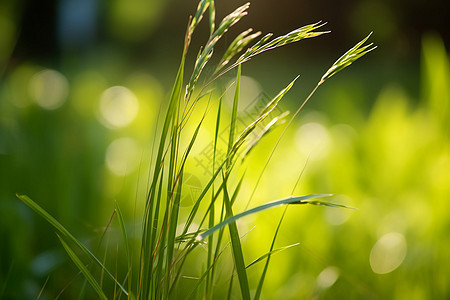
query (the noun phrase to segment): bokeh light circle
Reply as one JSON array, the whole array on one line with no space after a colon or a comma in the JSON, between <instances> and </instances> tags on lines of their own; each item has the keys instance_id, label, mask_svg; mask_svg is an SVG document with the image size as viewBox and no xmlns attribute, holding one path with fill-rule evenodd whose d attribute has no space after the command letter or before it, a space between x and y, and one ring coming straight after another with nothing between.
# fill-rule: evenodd
<instances>
[{"instance_id":1,"label":"bokeh light circle","mask_svg":"<svg viewBox=\"0 0 450 300\"><path fill-rule=\"evenodd\" d=\"M40 106L45 109L50 110L56 109L60 107L66 100L69 92L69 84L65 76L59 72L54 70L46 69L35 74L30 80L28 88L28 91L32 99Z\"/></svg>"},{"instance_id":2,"label":"bokeh light circle","mask_svg":"<svg viewBox=\"0 0 450 300\"><path fill-rule=\"evenodd\" d=\"M120 176L124 176L129 174L135 170L138 165L139 161L139 148L137 144L134 139L126 137L114 140L107 148L105 160L108 170L116 175Z\"/></svg>"},{"instance_id":3,"label":"bokeh light circle","mask_svg":"<svg viewBox=\"0 0 450 300\"><path fill-rule=\"evenodd\" d=\"M323 159L328 153L331 142L330 135L326 127L319 123L314 122L310 122L301 126L297 131L296 136L296 144L297 148L301 154L307 157L311 155L311 159Z\"/></svg>"},{"instance_id":4,"label":"bokeh light circle","mask_svg":"<svg viewBox=\"0 0 450 300\"><path fill-rule=\"evenodd\" d=\"M334 266L328 266L318 275L317 282L317 286L322 289L328 288L334 284L337 280L339 278L340 272L338 268Z\"/></svg>"},{"instance_id":5,"label":"bokeh light circle","mask_svg":"<svg viewBox=\"0 0 450 300\"><path fill-rule=\"evenodd\" d=\"M134 120L137 115L139 108L138 100L134 93L122 86L114 86L107 89L102 93L100 101L100 112L104 125L110 128L118 128L127 126Z\"/></svg>"},{"instance_id":6,"label":"bokeh light circle","mask_svg":"<svg viewBox=\"0 0 450 300\"><path fill-rule=\"evenodd\" d=\"M370 256L370 264L372 269L374 273L381 274L386 274L391 272L398 268L401 264L405 258L407 250L407 245L405 237L400 233L396 232L392 232L384 235L376 242L371 251Z\"/></svg>"}]
</instances>

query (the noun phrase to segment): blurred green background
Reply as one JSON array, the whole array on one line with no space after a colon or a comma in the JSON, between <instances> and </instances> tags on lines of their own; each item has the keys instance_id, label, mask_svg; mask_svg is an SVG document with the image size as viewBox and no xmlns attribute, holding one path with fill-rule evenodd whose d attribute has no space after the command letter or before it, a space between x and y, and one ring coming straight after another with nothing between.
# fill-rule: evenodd
<instances>
[{"instance_id":1,"label":"blurred green background","mask_svg":"<svg viewBox=\"0 0 450 300\"><path fill-rule=\"evenodd\" d=\"M333 201L352 206L359 210L346 210L316 207L290 207L277 243L280 247L295 243L301 244L274 256L264 291L265 299L448 299L450 295L450 213L450 148L449 133L450 67L448 53L450 27L446 23L450 4L445 1L347 1L343 4L335 1L265 1L252 2L249 15L232 29L219 46L224 47L240 32L249 27L278 35L319 20L327 21L331 34L262 55L243 66L243 104L239 119L246 122L251 104L274 95L297 75L302 76L280 107L294 111L335 59L371 31L379 48L322 86L287 133L260 184L251 206L290 195L299 173L306 167L295 194L334 193ZM120 202L128 221L134 222L135 207L141 208L144 200L147 170L157 118L168 97L179 60L188 16L195 11L197 1L129 0L98 1L93 0L25 1L3 0L0 4L0 299L36 299L45 283L42 299L53 299L64 289L61 299L75 299L83 282L61 247L51 227L16 198L16 193L28 195L45 208L79 238L94 248L113 211L115 199ZM249 262L268 251L282 209L276 209L239 221L241 232L251 231L244 239L245 260ZM277 136L276 131L260 144L244 167L247 174L238 208L243 209ZM213 135L213 126L207 126L197 147L198 158L190 163L194 187L203 187L207 177L201 163ZM245 2L241 1L216 1L217 20ZM205 23L193 39L190 67L197 49L207 39L208 29ZM249 273L254 286L262 265ZM202 268L192 264L193 277ZM232 75L221 82L224 87Z\"/></svg>"}]
</instances>

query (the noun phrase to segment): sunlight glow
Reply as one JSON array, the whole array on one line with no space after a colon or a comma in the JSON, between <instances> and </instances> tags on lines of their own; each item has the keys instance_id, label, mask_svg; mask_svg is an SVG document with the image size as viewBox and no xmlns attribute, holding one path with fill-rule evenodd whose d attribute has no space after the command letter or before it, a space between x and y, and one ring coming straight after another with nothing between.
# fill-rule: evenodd
<instances>
[{"instance_id":1,"label":"sunlight glow","mask_svg":"<svg viewBox=\"0 0 450 300\"><path fill-rule=\"evenodd\" d=\"M334 266L329 266L326 268L318 275L317 280L317 286L322 289L324 289L328 288L334 284L337 280L339 277L339 273L340 273L338 268Z\"/></svg>"},{"instance_id":2,"label":"sunlight glow","mask_svg":"<svg viewBox=\"0 0 450 300\"><path fill-rule=\"evenodd\" d=\"M328 131L321 123L312 122L301 126L298 130L296 136L296 145L299 152L305 156L310 156L311 154L311 159L316 159L316 160L324 158L327 154L331 143L330 136Z\"/></svg>"},{"instance_id":3,"label":"sunlight glow","mask_svg":"<svg viewBox=\"0 0 450 300\"><path fill-rule=\"evenodd\" d=\"M392 232L384 235L376 242L371 251L370 256L370 264L372 269L374 273L381 274L386 274L391 272L398 268L401 264L405 258L407 250L407 246L405 237L401 234L396 232Z\"/></svg>"},{"instance_id":4,"label":"sunlight glow","mask_svg":"<svg viewBox=\"0 0 450 300\"><path fill-rule=\"evenodd\" d=\"M134 93L122 86L114 86L104 91L100 100L100 111L102 119L102 123L109 128L118 128L127 126L134 120L137 115L139 108L138 100Z\"/></svg>"},{"instance_id":5,"label":"sunlight glow","mask_svg":"<svg viewBox=\"0 0 450 300\"><path fill-rule=\"evenodd\" d=\"M348 220L353 213L353 210L349 209L337 209L333 207L325 207L324 210L324 216L327 222L332 225L336 226L341 225L348 221ZM345 196L336 196L338 197L334 197L333 203L345 205L350 206L352 206L352 202L350 198Z\"/></svg>"},{"instance_id":6,"label":"sunlight glow","mask_svg":"<svg viewBox=\"0 0 450 300\"><path fill-rule=\"evenodd\" d=\"M248 112L256 105L264 107L267 102L272 99L266 99L267 97L262 91L261 85L257 81L251 77L242 75L241 78L239 95L238 112ZM225 101L231 110L233 104L234 96L236 87L234 83L227 91L224 97ZM226 87L229 87L235 80L233 79L227 83Z\"/></svg>"},{"instance_id":7,"label":"sunlight glow","mask_svg":"<svg viewBox=\"0 0 450 300\"><path fill-rule=\"evenodd\" d=\"M129 174L135 170L139 163L139 148L135 140L126 137L114 140L107 148L105 160L107 168L113 173L119 176L124 176Z\"/></svg>"},{"instance_id":8,"label":"sunlight glow","mask_svg":"<svg viewBox=\"0 0 450 300\"><path fill-rule=\"evenodd\" d=\"M28 87L28 91L32 99L40 106L45 109L49 110L53 110L59 108L66 100L68 95L69 89L69 84L67 80L64 75L54 70L46 69L35 74L31 79Z\"/></svg>"}]
</instances>

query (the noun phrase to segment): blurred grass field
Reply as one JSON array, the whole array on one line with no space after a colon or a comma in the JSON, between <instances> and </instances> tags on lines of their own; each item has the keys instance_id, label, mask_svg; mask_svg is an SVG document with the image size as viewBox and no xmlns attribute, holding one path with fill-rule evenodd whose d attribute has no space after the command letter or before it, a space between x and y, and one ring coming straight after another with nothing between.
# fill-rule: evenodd
<instances>
[{"instance_id":1,"label":"blurred grass field","mask_svg":"<svg viewBox=\"0 0 450 300\"><path fill-rule=\"evenodd\" d=\"M295 194L332 193L334 202L358 208L354 210L317 207L289 207L277 241L277 247L301 243L273 257L264 289L264 299L446 299L450 297L448 270L450 266L450 219L448 209L450 182L450 143L449 139L450 61L443 39L434 33L422 36L420 60L397 66L381 55L365 58L321 88L288 131L262 179L251 206L290 195L298 175L304 170ZM120 47L100 47L89 51L81 58L71 51L63 52L58 63L24 59L7 63L13 48L15 33L13 29L2 45L0 95L0 299L36 299L45 284L41 299L53 299L67 286L60 299L76 299L83 281L67 257L51 227L18 200L15 194L27 194L94 250L114 210L114 200L118 200L131 229L142 214L154 135L161 107L167 101L179 54L172 49L165 54L149 52L155 56L141 64L121 55ZM237 117L245 120L259 102L274 95L292 79L292 74L301 74L299 82L282 103L283 108L294 110L329 63L318 58L303 64L290 63L289 57L273 57L243 67L243 105ZM247 233L243 240L246 262L250 262L267 252L282 209L275 209L238 221L241 232ZM244 208L270 151L280 132L279 127L255 148L241 169L247 172L237 208ZM208 175L201 163L208 163L208 148L214 135L213 117L200 135L193 160L188 162L192 180L187 194L206 184ZM118 224L114 222L104 242L111 253L116 251ZM188 268L195 278L203 267L192 261ZM255 271L249 272L250 283L256 279L263 266L255 266ZM193 279L183 279L180 284L190 288ZM217 88L221 92L228 85L225 79ZM95 299L93 292L87 289L86 299ZM191 200L187 196L184 206L189 207Z\"/></svg>"}]
</instances>

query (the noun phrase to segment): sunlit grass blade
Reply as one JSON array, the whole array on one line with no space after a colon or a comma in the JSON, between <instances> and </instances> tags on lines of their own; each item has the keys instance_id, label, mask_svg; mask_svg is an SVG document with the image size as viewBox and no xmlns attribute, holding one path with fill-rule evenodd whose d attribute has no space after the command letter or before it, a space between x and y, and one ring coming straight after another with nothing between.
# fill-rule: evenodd
<instances>
[{"instance_id":1,"label":"sunlit grass blade","mask_svg":"<svg viewBox=\"0 0 450 300\"><path fill-rule=\"evenodd\" d=\"M262 122L275 108L279 102L284 96L291 88L295 82L299 77L298 75L288 86L279 92L277 96L272 99L266 106L255 121L245 128L244 130L234 143L233 146L232 152L236 152L242 145L248 136L254 131L258 124Z\"/></svg>"},{"instance_id":2,"label":"sunlit grass blade","mask_svg":"<svg viewBox=\"0 0 450 300\"><path fill-rule=\"evenodd\" d=\"M244 48L252 41L257 37L261 35L261 32L259 31L250 35L248 34L254 30L250 28L250 29L247 30L238 35L229 46L219 63L216 69L215 74L219 71L230 62L230 60Z\"/></svg>"},{"instance_id":3,"label":"sunlit grass blade","mask_svg":"<svg viewBox=\"0 0 450 300\"><path fill-rule=\"evenodd\" d=\"M236 79L236 84L234 97L233 102L232 112L230 126L228 141L228 145L227 154L229 154L228 158L227 159L227 168L231 167L232 161L232 152L234 137L236 129L237 111L239 98L240 88L241 70L241 66L239 66L238 69Z\"/></svg>"},{"instance_id":4,"label":"sunlit grass blade","mask_svg":"<svg viewBox=\"0 0 450 300\"><path fill-rule=\"evenodd\" d=\"M250 300L250 294L248 280L243 256L242 247L236 223L234 217L230 199L227 191L227 187L225 186L223 191L224 197L224 202L226 210L226 215L230 221L225 225L228 225L231 242L233 257L235 262L235 266L239 281L242 299L246 300ZM224 179L225 183L227 180L225 177ZM197 235L197 240L199 240Z\"/></svg>"},{"instance_id":5,"label":"sunlit grass blade","mask_svg":"<svg viewBox=\"0 0 450 300\"><path fill-rule=\"evenodd\" d=\"M210 3L209 8L209 21L210 31L210 35L212 35L215 29L215 5L214 0L209 0Z\"/></svg>"},{"instance_id":6,"label":"sunlit grass blade","mask_svg":"<svg viewBox=\"0 0 450 300\"><path fill-rule=\"evenodd\" d=\"M212 267L212 262L214 250L214 237L210 236L208 240L207 265L207 275L205 289L205 298L210 299L212 296L212 287L214 279L214 274L213 270L209 271ZM216 118L216 122L214 139L213 150L212 173L214 173L216 164L217 143L220 127L220 121L222 105L222 101L223 97L220 97L219 100L217 113ZM209 207L205 214L205 219L207 214L209 217L209 227L214 226L215 218L215 202L221 189L221 187L217 193L215 193L215 186L213 185L211 189L211 199ZM199 226L200 228L204 220L203 219Z\"/></svg>"},{"instance_id":7,"label":"sunlit grass blade","mask_svg":"<svg viewBox=\"0 0 450 300\"><path fill-rule=\"evenodd\" d=\"M233 281L235 268L234 266L232 272L230 276L229 285L227 293L227 298L225 299L230 300L231 298L233 284Z\"/></svg>"},{"instance_id":8,"label":"sunlit grass blade","mask_svg":"<svg viewBox=\"0 0 450 300\"><path fill-rule=\"evenodd\" d=\"M323 82L350 65L355 61L369 52L375 49L377 46L370 47L374 44L372 43L365 46L362 46L369 38L372 34L371 32L369 35L341 56L323 76L319 84L322 84Z\"/></svg>"},{"instance_id":9,"label":"sunlit grass blade","mask_svg":"<svg viewBox=\"0 0 450 300\"><path fill-rule=\"evenodd\" d=\"M229 131L228 146L226 164L226 168L222 174L223 186L223 203L225 207L226 215L228 218L233 217L232 202L229 196L227 184L229 175L233 165L233 144L236 127L237 113L239 98L241 71L241 67L239 65L236 80L236 87L234 97L230 127ZM250 299L248 280L245 268L245 266L240 239L236 223L231 221L228 226L231 242L233 256L235 264L234 263L238 276L242 298L246 300Z\"/></svg>"},{"instance_id":10,"label":"sunlit grass blade","mask_svg":"<svg viewBox=\"0 0 450 300\"><path fill-rule=\"evenodd\" d=\"M286 206L279 221L273 238L271 244L267 257L264 267L263 271L260 277L256 291L254 296L254 300L259 300L259 299L261 295L263 286L270 262L271 258L272 251L273 251L278 234L282 223L286 214L288 206Z\"/></svg>"},{"instance_id":11,"label":"sunlit grass blade","mask_svg":"<svg viewBox=\"0 0 450 300\"><path fill-rule=\"evenodd\" d=\"M299 245L301 243L297 243L290 245L286 246L273 250L269 251L271 252L266 253L258 258L256 259L252 262L246 266L247 269L254 265L255 264L263 260L269 256L270 256L277 253L295 246Z\"/></svg>"},{"instance_id":12,"label":"sunlit grass blade","mask_svg":"<svg viewBox=\"0 0 450 300\"><path fill-rule=\"evenodd\" d=\"M357 209L356 208L340 204L333 203L324 201L316 200L305 200L298 204L308 204L322 206L338 208L355 209Z\"/></svg>"},{"instance_id":13,"label":"sunlit grass blade","mask_svg":"<svg viewBox=\"0 0 450 300\"><path fill-rule=\"evenodd\" d=\"M249 145L242 156L242 162L248 156L253 149L260 141L263 137L264 137L276 127L286 122L286 118L290 112L288 111L287 111L272 119L255 138Z\"/></svg>"},{"instance_id":14,"label":"sunlit grass blade","mask_svg":"<svg viewBox=\"0 0 450 300\"><path fill-rule=\"evenodd\" d=\"M153 229L158 228L159 218L155 212L156 207L159 207L162 198L155 198L158 184L161 192L161 184L163 180L162 173L166 152L166 142L169 138L169 146L173 153L173 145L170 143L176 143L176 139L171 141L170 138L176 136L177 129L172 127L174 120L177 116L179 102L182 96L185 60L187 45L185 45L181 60L171 94L162 130L160 135L158 151L156 156L155 165L145 207L144 218L143 223L141 255L139 272L140 276L139 281L138 298L142 297L147 298L150 292L152 283L151 277L153 268L153 254L156 250L152 247L157 247L159 238ZM173 176L173 172L168 171L169 177ZM171 157L172 168L173 166L173 161ZM169 192L172 186L169 186Z\"/></svg>"},{"instance_id":15,"label":"sunlit grass blade","mask_svg":"<svg viewBox=\"0 0 450 300\"><path fill-rule=\"evenodd\" d=\"M183 171L180 172L178 181L177 190L174 199L170 220L167 242L167 263L166 272L165 297L167 300L169 293L169 289L171 281L172 275L173 263L173 259L174 251L176 247L176 230L178 222L178 217L181 198L181 192L183 181Z\"/></svg>"},{"instance_id":16,"label":"sunlit grass blade","mask_svg":"<svg viewBox=\"0 0 450 300\"><path fill-rule=\"evenodd\" d=\"M59 238L61 243L71 259L82 273L87 280L96 292L99 297L104 300L108 300L108 299L102 290L100 286L91 273L82 262L65 241L58 235L58 239Z\"/></svg>"},{"instance_id":17,"label":"sunlit grass blade","mask_svg":"<svg viewBox=\"0 0 450 300\"><path fill-rule=\"evenodd\" d=\"M62 236L66 238L71 242L78 246L79 249L93 262L103 270L104 270L108 277L112 279L121 289L127 296L129 294L120 283L116 279L110 272L98 259L93 253L80 242L62 225L46 211L30 198L25 195L16 195L17 197L38 214L56 229Z\"/></svg>"},{"instance_id":18,"label":"sunlit grass blade","mask_svg":"<svg viewBox=\"0 0 450 300\"><path fill-rule=\"evenodd\" d=\"M315 200L317 201L308 201L309 199L327 197L331 196L331 194L314 194L310 195L295 197L289 197L278 200L271 202L266 203L230 217L218 224L197 236L196 240L200 241L212 234L216 231L233 222L243 217L266 210L271 208L278 207L286 205L299 204L309 204L329 206L338 207L343 207L347 208L346 206Z\"/></svg>"}]
</instances>

